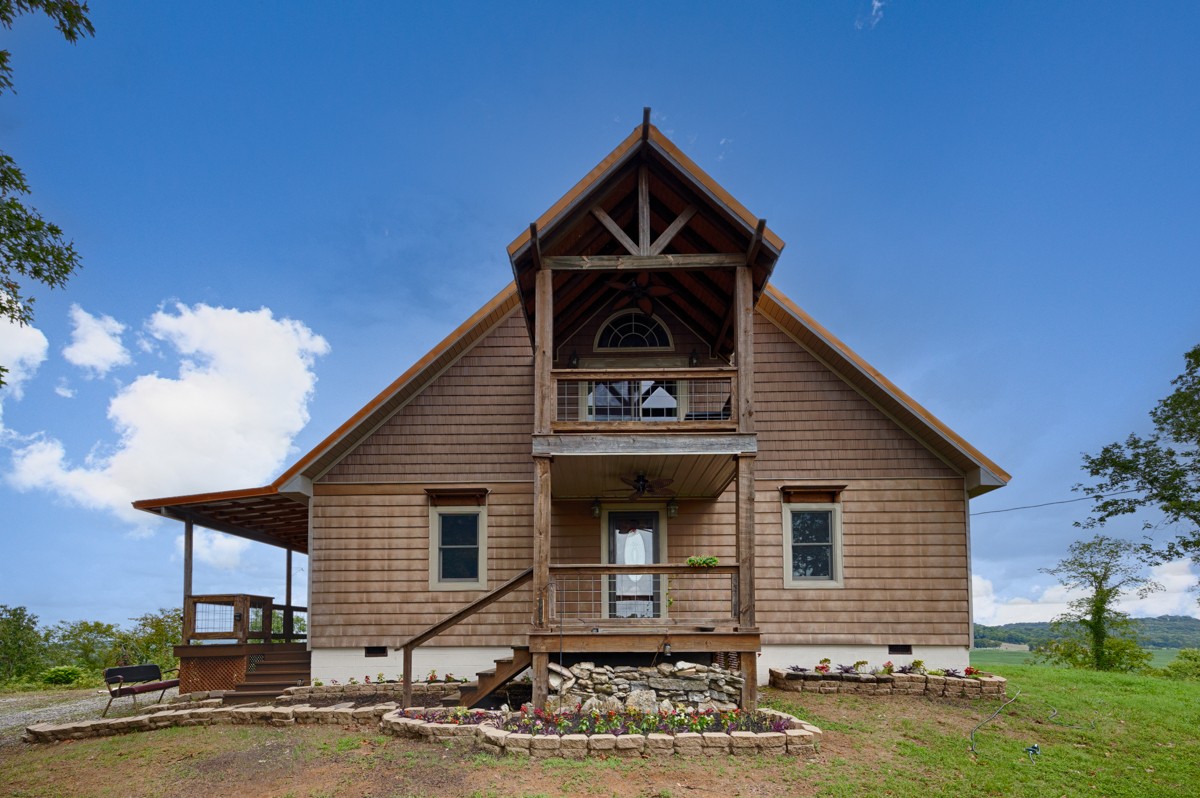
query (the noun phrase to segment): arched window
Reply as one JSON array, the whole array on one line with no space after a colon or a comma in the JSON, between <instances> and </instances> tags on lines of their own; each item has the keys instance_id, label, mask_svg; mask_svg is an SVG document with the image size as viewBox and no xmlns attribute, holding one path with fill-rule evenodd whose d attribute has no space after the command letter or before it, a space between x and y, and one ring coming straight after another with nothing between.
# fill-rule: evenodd
<instances>
[{"instance_id":1,"label":"arched window","mask_svg":"<svg viewBox=\"0 0 1200 798\"><path fill-rule=\"evenodd\" d=\"M632 349L645 350L650 349L669 350L673 348L670 336L666 328L657 318L635 310L621 313L611 318L601 329L597 337L595 346L596 350L611 349Z\"/></svg>"}]
</instances>

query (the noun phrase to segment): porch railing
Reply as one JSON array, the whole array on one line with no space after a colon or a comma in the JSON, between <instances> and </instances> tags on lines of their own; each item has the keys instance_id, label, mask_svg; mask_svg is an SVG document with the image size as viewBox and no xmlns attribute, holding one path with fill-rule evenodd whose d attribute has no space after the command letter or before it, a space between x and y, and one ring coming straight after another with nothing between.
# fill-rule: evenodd
<instances>
[{"instance_id":1,"label":"porch railing","mask_svg":"<svg viewBox=\"0 0 1200 798\"><path fill-rule=\"evenodd\" d=\"M303 642L306 638L307 607L291 605L276 605L271 597L242 594L191 595L185 598L183 617L183 644L188 645L196 641L230 641L244 644L253 641L264 642Z\"/></svg>"},{"instance_id":2,"label":"porch railing","mask_svg":"<svg viewBox=\"0 0 1200 798\"><path fill-rule=\"evenodd\" d=\"M682 627L697 631L709 631L732 628L738 621L738 566L695 567L679 564L655 564L638 566L580 564L550 566L550 626L562 627L599 628Z\"/></svg>"},{"instance_id":3,"label":"porch railing","mask_svg":"<svg viewBox=\"0 0 1200 798\"><path fill-rule=\"evenodd\" d=\"M736 404L733 395L736 371L731 369L560 370L553 371L556 400L556 422L559 428L570 424L589 425L677 425L691 429L724 429L737 427L731 410Z\"/></svg>"}]
</instances>

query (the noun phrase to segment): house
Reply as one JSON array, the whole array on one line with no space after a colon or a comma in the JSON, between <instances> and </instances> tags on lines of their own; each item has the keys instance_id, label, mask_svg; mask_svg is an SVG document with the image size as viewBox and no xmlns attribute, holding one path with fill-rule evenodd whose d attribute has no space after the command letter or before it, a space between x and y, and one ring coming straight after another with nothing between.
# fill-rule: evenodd
<instances>
[{"instance_id":1,"label":"house","mask_svg":"<svg viewBox=\"0 0 1200 798\"><path fill-rule=\"evenodd\" d=\"M184 690L231 686L270 657L292 652L291 676L346 680L368 674L472 673L499 664L480 680L478 696L531 664L535 704L547 699L549 661L725 657L748 676L742 705L752 706L770 665L919 659L941 667L965 667L972 639L968 500L1007 483L1005 472L880 374L768 282L785 243L648 122L644 122L508 247L515 281L269 486L136 502L134 506L185 523ZM190 544L194 524L284 548L289 553L286 597L192 595ZM307 605L294 605L290 586L291 552L310 557ZM307 611L307 640L301 645L294 621Z\"/></svg>"}]
</instances>

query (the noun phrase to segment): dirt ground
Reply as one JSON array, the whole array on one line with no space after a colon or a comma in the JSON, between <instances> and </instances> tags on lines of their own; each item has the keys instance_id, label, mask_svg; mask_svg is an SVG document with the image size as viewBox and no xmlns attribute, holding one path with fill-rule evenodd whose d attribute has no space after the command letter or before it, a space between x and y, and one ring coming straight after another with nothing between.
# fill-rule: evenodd
<instances>
[{"instance_id":1,"label":"dirt ground","mask_svg":"<svg viewBox=\"0 0 1200 798\"><path fill-rule=\"evenodd\" d=\"M10 744L0 748L0 794L14 796L206 796L268 796L274 798L343 798L476 796L486 798L570 795L627 798L677 798L681 796L805 796L829 785L836 769L827 766L848 760L867 768L887 767L897 739L905 737L907 728L932 724L942 732L965 735L977 721L977 709L966 706L947 712L947 705L912 699L870 699L805 695L805 704L828 725L818 755L812 760L778 757L533 762L480 755L464 744L436 745L396 739L350 727L296 726L284 729L250 726L193 727L50 745ZM57 694L53 704L38 709L33 695L0 705L0 726L6 739L11 737L12 721L44 712L97 717L105 702L83 694ZM767 701L777 706L788 698L768 691Z\"/></svg>"}]
</instances>

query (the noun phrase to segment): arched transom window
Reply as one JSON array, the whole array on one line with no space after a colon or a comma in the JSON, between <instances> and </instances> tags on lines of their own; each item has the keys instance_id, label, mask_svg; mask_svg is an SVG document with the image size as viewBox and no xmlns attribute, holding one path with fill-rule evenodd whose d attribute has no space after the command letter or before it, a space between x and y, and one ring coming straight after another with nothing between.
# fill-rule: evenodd
<instances>
[{"instance_id":1,"label":"arched transom window","mask_svg":"<svg viewBox=\"0 0 1200 798\"><path fill-rule=\"evenodd\" d=\"M601 329L596 340L596 349L632 349L645 350L649 349L668 350L673 348L669 333L665 327L657 318L638 311L630 311L614 316Z\"/></svg>"}]
</instances>

